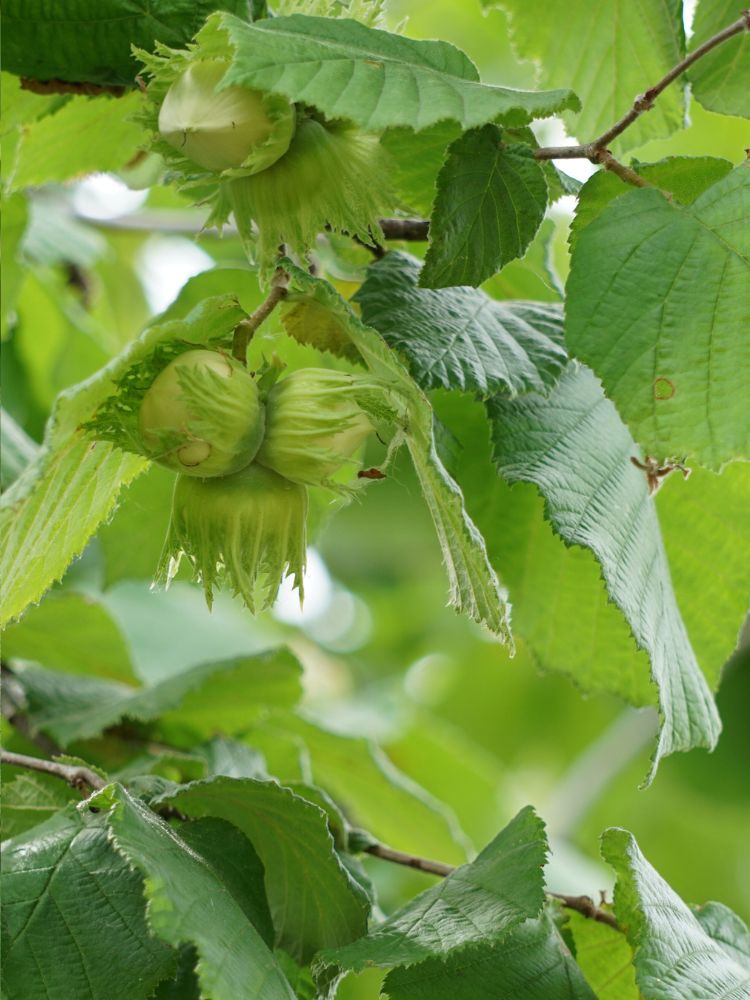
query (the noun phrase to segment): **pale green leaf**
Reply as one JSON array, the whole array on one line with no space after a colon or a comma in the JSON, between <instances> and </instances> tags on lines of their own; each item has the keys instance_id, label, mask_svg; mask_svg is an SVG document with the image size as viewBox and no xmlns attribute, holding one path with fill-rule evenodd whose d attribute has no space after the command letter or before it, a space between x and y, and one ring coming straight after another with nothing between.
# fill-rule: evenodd
<instances>
[{"instance_id":1,"label":"pale green leaf","mask_svg":"<svg viewBox=\"0 0 750 1000\"><path fill-rule=\"evenodd\" d=\"M174 946L193 942L199 955L197 970L203 992L215 1000L293 1000L294 995L267 945L226 882L228 868L223 864L220 871L190 846L163 820L121 787L115 785L107 787L95 800L100 807L109 808L108 821L114 845L127 861L138 868L146 877L147 919L154 933Z\"/></svg>"},{"instance_id":2,"label":"pale green leaf","mask_svg":"<svg viewBox=\"0 0 750 1000\"><path fill-rule=\"evenodd\" d=\"M563 297L561 283L552 263L552 255L556 229L554 220L548 217L543 222L522 260L511 261L502 271L483 283L482 288L491 298L498 300L517 299L553 303L559 303Z\"/></svg>"},{"instance_id":3,"label":"pale green leaf","mask_svg":"<svg viewBox=\"0 0 750 1000\"><path fill-rule=\"evenodd\" d=\"M553 383L567 362L562 340L562 309L556 304L521 301L498 302L482 291L466 288L436 290L419 288L420 261L406 254L393 252L369 268L367 280L356 296L365 322L377 329L388 344L407 359L412 376L423 389L443 388L473 391L484 397L498 391L514 395L531 391L543 391Z\"/></svg>"},{"instance_id":4,"label":"pale green leaf","mask_svg":"<svg viewBox=\"0 0 750 1000\"><path fill-rule=\"evenodd\" d=\"M291 100L312 105L329 117L347 119L367 131L376 132L395 126L406 126L417 131L449 118L466 129L497 120L519 125L579 104L569 89L534 93L479 83L477 69L463 53L447 42L414 40L369 27L349 19L320 18L297 14L249 24L229 15L217 15L209 20L206 37L221 29L235 52L231 67L224 79L227 84L237 84L285 95Z\"/></svg>"},{"instance_id":5,"label":"pale green leaf","mask_svg":"<svg viewBox=\"0 0 750 1000\"><path fill-rule=\"evenodd\" d=\"M11 187L16 190L56 181L62 181L92 172L119 169L134 157L145 138L141 127L131 120L140 103L140 94L119 98L75 96L59 110L26 127L19 142L12 175L9 179Z\"/></svg>"},{"instance_id":6,"label":"pale green leaf","mask_svg":"<svg viewBox=\"0 0 750 1000\"><path fill-rule=\"evenodd\" d=\"M38 606L30 609L21 621L7 627L3 635L4 657L34 661L48 668L78 675L89 675L127 683L135 681L129 650L123 634L105 606L95 597L68 591L50 593ZM81 642L81 636L86 636L86 643Z\"/></svg>"},{"instance_id":7,"label":"pale green leaf","mask_svg":"<svg viewBox=\"0 0 750 1000\"><path fill-rule=\"evenodd\" d=\"M465 950L443 960L433 958L406 969L398 969L388 974L383 992L392 1000L477 1000L481 997L501 1000L597 1000L550 918L546 915L539 919L528 920L494 945L484 945Z\"/></svg>"},{"instance_id":8,"label":"pale green leaf","mask_svg":"<svg viewBox=\"0 0 750 1000\"><path fill-rule=\"evenodd\" d=\"M439 121L433 125L417 133L408 128L396 128L387 130L381 138L381 145L388 152L391 182L397 195L407 208L425 217L429 217L435 197L437 176L445 160L449 145L460 136L460 127L453 121Z\"/></svg>"},{"instance_id":9,"label":"pale green leaf","mask_svg":"<svg viewBox=\"0 0 750 1000\"><path fill-rule=\"evenodd\" d=\"M677 203L686 205L690 204L711 185L720 180L732 169L731 161L716 157L677 156L666 158L656 163L633 163L633 169L651 184L670 194ZM614 199L631 191L632 187L624 182L610 171L600 170L589 178L579 192L575 215L570 231L569 244L571 252L575 247L579 233L601 213Z\"/></svg>"},{"instance_id":10,"label":"pale green leaf","mask_svg":"<svg viewBox=\"0 0 750 1000\"><path fill-rule=\"evenodd\" d=\"M38 446L5 410L0 410L0 489L5 490L24 470L37 454Z\"/></svg>"},{"instance_id":11,"label":"pale green leaf","mask_svg":"<svg viewBox=\"0 0 750 1000\"><path fill-rule=\"evenodd\" d=\"M22 194L18 193L2 199L2 232L1 236L2 252L0 263L0 273L2 280L3 296L0 314L0 332L5 339L7 327L14 317L15 305L19 290L22 284L24 275L19 257L19 251L28 220L28 209L26 197Z\"/></svg>"},{"instance_id":12,"label":"pale green leaf","mask_svg":"<svg viewBox=\"0 0 750 1000\"><path fill-rule=\"evenodd\" d=\"M662 725L653 765L669 753L698 746L714 747L720 730L719 715L697 662L675 599L657 515L642 472L629 461L638 451L612 404L604 396L597 380L589 370L571 363L548 399L532 395L511 403L497 397L488 403L497 468L508 482L525 481L535 483L546 499L546 515L567 544L579 544L592 550L599 561L610 596L626 617L638 645L649 653L653 680L658 688Z\"/></svg>"},{"instance_id":13,"label":"pale green leaf","mask_svg":"<svg viewBox=\"0 0 750 1000\"><path fill-rule=\"evenodd\" d=\"M526 145L504 141L502 131L493 125L469 131L451 145L446 161L437 178L437 194L430 222L430 242L419 284L427 289L459 285L477 286L500 270L513 259L522 257L542 222L548 199L547 183L541 164L534 159L532 149Z\"/></svg>"},{"instance_id":14,"label":"pale green leaf","mask_svg":"<svg viewBox=\"0 0 750 1000\"><path fill-rule=\"evenodd\" d=\"M635 951L636 979L645 1000L725 1000L730 997L739 999L750 995L750 967L710 935L689 908L643 856L632 834L622 829L608 829L603 836L602 855L615 868L618 878L615 894L615 912Z\"/></svg>"},{"instance_id":15,"label":"pale green leaf","mask_svg":"<svg viewBox=\"0 0 750 1000\"><path fill-rule=\"evenodd\" d=\"M431 957L444 956L470 945L489 945L499 940L511 929L526 920L538 916L544 904L543 867L546 859L547 845L543 824L531 807L525 807L470 864L464 865L416 897L382 923L374 927L366 937L343 948L324 951L318 960L324 964L334 964L344 969L358 971L369 965L388 967L413 964Z\"/></svg>"},{"instance_id":16,"label":"pale green leaf","mask_svg":"<svg viewBox=\"0 0 750 1000\"><path fill-rule=\"evenodd\" d=\"M499 6L510 15L512 41L520 57L534 60L539 67L538 80L544 86L570 86L580 98L584 108L579 115L565 114L564 119L569 131L583 142L590 141L607 130L630 109L636 96L655 84L681 59L684 47L681 3L673 0L658 4L639 0L623 5L617 0L603 0L594 7L585 3L571 4L564 0L484 0L484 6ZM684 98L678 83L663 92L650 112L643 115L615 141L614 148L627 149L641 145L649 139L665 137L684 125Z\"/></svg>"},{"instance_id":17,"label":"pale green leaf","mask_svg":"<svg viewBox=\"0 0 750 1000\"><path fill-rule=\"evenodd\" d=\"M641 1000L635 977L632 948L623 934L606 924L583 916L575 911L567 911L567 928L573 938L576 960L588 983L593 989L598 1000Z\"/></svg>"},{"instance_id":18,"label":"pale green leaf","mask_svg":"<svg viewBox=\"0 0 750 1000\"><path fill-rule=\"evenodd\" d=\"M123 719L149 721L160 718L163 725L175 724L189 728L198 736L206 736L218 730L228 732L244 729L271 707L293 706L301 694L299 663L284 649L269 654L201 664L148 687L136 688L115 682L19 666L16 675L27 696L29 719L34 728L47 733L65 747L74 741L93 737Z\"/></svg>"},{"instance_id":19,"label":"pale green leaf","mask_svg":"<svg viewBox=\"0 0 750 1000\"><path fill-rule=\"evenodd\" d=\"M159 343L179 338L200 346L210 342L227 342L235 326L245 316L233 296L222 296L206 300L185 318L150 327L116 359L85 382L61 393L48 423L44 445L36 459L0 498L0 577L3 583L1 624L6 624L39 598L59 577L114 508L119 490L148 466L140 456L123 453L106 442L92 440L81 427L112 392L116 381L133 364L151 353Z\"/></svg>"},{"instance_id":20,"label":"pale green leaf","mask_svg":"<svg viewBox=\"0 0 750 1000\"><path fill-rule=\"evenodd\" d=\"M700 463L715 469L735 458L750 458L750 408L745 404L750 376L750 341L745 334L750 326L750 166L743 164L702 193L691 206L679 206L653 189L636 190L612 202L578 237L567 287L566 335L570 351L592 366L643 450L661 459L673 456L692 456Z\"/></svg>"},{"instance_id":21,"label":"pale green leaf","mask_svg":"<svg viewBox=\"0 0 750 1000\"><path fill-rule=\"evenodd\" d=\"M109 0L105 5L99 0L55 0L54 16L45 0L6 0L3 11L3 59L5 71L41 80L57 79L119 85L134 85L139 66L131 51L131 45L151 51L156 40L177 47L188 42L209 13L217 8L244 14L247 9L247 0L150 0L145 4L136 0Z\"/></svg>"},{"instance_id":22,"label":"pale green leaf","mask_svg":"<svg viewBox=\"0 0 750 1000\"><path fill-rule=\"evenodd\" d=\"M3 782L0 815L0 825L2 839L14 837L43 822L62 809L73 799L79 796L58 778L39 773L33 774L24 771L17 774L13 780Z\"/></svg>"},{"instance_id":23,"label":"pale green leaf","mask_svg":"<svg viewBox=\"0 0 750 1000\"><path fill-rule=\"evenodd\" d=\"M450 604L487 628L502 641L509 641L509 623L505 595L488 560L484 541L466 512L461 491L445 469L436 450L433 434L432 411L428 401L397 358L375 330L363 324L329 284L292 267L294 285L305 295L325 306L331 313L333 322L338 325L344 324L352 342L372 372L390 382L408 407L408 424L404 437L438 536L449 581Z\"/></svg>"},{"instance_id":24,"label":"pale green leaf","mask_svg":"<svg viewBox=\"0 0 750 1000\"><path fill-rule=\"evenodd\" d=\"M740 965L750 972L750 932L746 925L740 917L723 904L716 902L709 902L701 906L693 908L693 913L705 932L715 941L722 945L725 951Z\"/></svg>"},{"instance_id":25,"label":"pale green leaf","mask_svg":"<svg viewBox=\"0 0 750 1000\"><path fill-rule=\"evenodd\" d=\"M750 118L750 34L746 28L733 37L724 41L713 50L700 57L688 72L693 96L706 109L728 115L735 115ZM745 9L742 0L699 0L696 8L690 47L693 51L714 35L741 17Z\"/></svg>"},{"instance_id":26,"label":"pale green leaf","mask_svg":"<svg viewBox=\"0 0 750 1000\"><path fill-rule=\"evenodd\" d=\"M377 745L368 739L341 735L296 716L274 718L275 731L297 735L308 752L313 779L332 794L345 809L351 822L366 829L379 839L398 849L442 859L450 864L466 861L468 844L455 816L448 808L400 771ZM256 734L249 733L247 739L252 744Z\"/></svg>"},{"instance_id":27,"label":"pale green leaf","mask_svg":"<svg viewBox=\"0 0 750 1000\"><path fill-rule=\"evenodd\" d=\"M102 816L72 805L43 824L3 844L3 984L10 1000L133 1000L149 997L157 982L173 970L174 953L150 934L146 921L142 880L110 845Z\"/></svg>"},{"instance_id":28,"label":"pale green leaf","mask_svg":"<svg viewBox=\"0 0 750 1000\"><path fill-rule=\"evenodd\" d=\"M352 879L336 854L325 814L320 808L273 781L220 777L211 780L193 783L159 800L159 805L166 804L191 817L214 816L230 821L248 837L264 864L266 875L266 890L278 942L295 958L306 961L320 948L345 944L364 933L369 905L362 891Z\"/></svg>"}]
</instances>

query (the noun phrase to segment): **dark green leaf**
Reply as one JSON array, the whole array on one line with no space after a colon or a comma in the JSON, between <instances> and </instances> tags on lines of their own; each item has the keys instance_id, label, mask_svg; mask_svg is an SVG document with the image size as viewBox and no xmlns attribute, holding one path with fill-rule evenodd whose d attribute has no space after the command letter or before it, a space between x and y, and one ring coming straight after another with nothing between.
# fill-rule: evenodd
<instances>
[{"instance_id":1,"label":"dark green leaf","mask_svg":"<svg viewBox=\"0 0 750 1000\"><path fill-rule=\"evenodd\" d=\"M406 253L390 253L369 269L367 280L355 297L361 306L364 321L378 330L389 345L407 358L411 373L419 385L426 389L441 387L474 391L483 396L499 391L514 395L531 391L543 391L551 385L565 365L566 357L561 341L562 311L559 305L524 301L498 302L479 290L464 288L434 290L418 288L420 262Z\"/></svg>"},{"instance_id":2,"label":"dark green leaf","mask_svg":"<svg viewBox=\"0 0 750 1000\"><path fill-rule=\"evenodd\" d=\"M3 845L3 982L9 1000L71 1000L138 1000L150 996L157 982L173 970L173 951L151 935L146 922L142 880L111 846L102 817L72 805L43 824Z\"/></svg>"},{"instance_id":3,"label":"dark green leaf","mask_svg":"<svg viewBox=\"0 0 750 1000\"><path fill-rule=\"evenodd\" d=\"M541 166L528 145L504 143L501 130L492 125L469 131L451 145L447 159L437 179L437 194L430 223L430 244L419 284L427 289L459 285L478 286L512 260L523 256L542 221L548 200L547 183Z\"/></svg>"},{"instance_id":4,"label":"dark green leaf","mask_svg":"<svg viewBox=\"0 0 750 1000\"><path fill-rule=\"evenodd\" d=\"M733 912L729 908L718 902L708 902L702 906L693 908L693 913L706 933L715 941L722 945L726 952L739 964L750 972L750 932L744 922Z\"/></svg>"},{"instance_id":5,"label":"dark green leaf","mask_svg":"<svg viewBox=\"0 0 750 1000\"><path fill-rule=\"evenodd\" d=\"M189 785L159 801L191 817L211 816L222 818L234 824L249 838L262 861L266 871L266 890L278 941L293 957L307 961L318 949L347 943L364 932L369 905L362 892L343 867L335 852L325 812L275 782L221 777Z\"/></svg>"},{"instance_id":6,"label":"dark green leaf","mask_svg":"<svg viewBox=\"0 0 750 1000\"><path fill-rule=\"evenodd\" d=\"M469 945L488 945L502 938L511 928L539 914L544 903L543 867L546 859L547 845L543 824L530 807L526 807L511 822L471 863L463 866L411 901L381 924L372 929L368 936L346 947L323 952L319 959L325 964L334 964L348 970L358 971L369 965L389 966L410 965L429 957L444 956Z\"/></svg>"},{"instance_id":7,"label":"dark green leaf","mask_svg":"<svg viewBox=\"0 0 750 1000\"><path fill-rule=\"evenodd\" d=\"M477 1000L481 997L498 1000L597 1000L551 920L546 916L539 919L528 920L493 946L485 944L460 952L446 960L430 959L407 969L399 969L389 973L384 985L384 993L392 1000Z\"/></svg>"},{"instance_id":8,"label":"dark green leaf","mask_svg":"<svg viewBox=\"0 0 750 1000\"><path fill-rule=\"evenodd\" d=\"M109 808L108 821L114 846L130 864L141 870L146 878L149 923L154 933L176 947L181 944L194 943L199 956L197 971L203 992L215 1000L294 1000L294 996L271 952L224 880L226 869L219 870L198 854L163 820L119 786L111 785L97 796L96 802L100 807Z\"/></svg>"}]
</instances>

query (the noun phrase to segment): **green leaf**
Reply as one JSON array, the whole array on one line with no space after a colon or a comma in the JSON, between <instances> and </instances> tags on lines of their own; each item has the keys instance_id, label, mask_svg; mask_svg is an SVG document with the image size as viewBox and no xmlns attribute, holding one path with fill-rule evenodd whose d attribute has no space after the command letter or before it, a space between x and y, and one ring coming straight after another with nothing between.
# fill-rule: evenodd
<instances>
[{"instance_id":1,"label":"green leaf","mask_svg":"<svg viewBox=\"0 0 750 1000\"><path fill-rule=\"evenodd\" d=\"M329 310L336 325L344 324L351 340L373 373L389 381L408 406L408 425L404 437L438 536L450 585L450 604L487 628L502 641L509 641L510 635L505 595L487 558L485 542L467 514L460 489L445 469L436 451L433 434L432 411L428 401L410 377L401 363L375 330L365 325L355 316L350 307L327 282L315 278L291 264L285 264L299 292L324 305Z\"/></svg>"},{"instance_id":2,"label":"green leaf","mask_svg":"<svg viewBox=\"0 0 750 1000\"><path fill-rule=\"evenodd\" d=\"M65 807L73 799L78 799L77 795L58 778L43 774L33 774L21 772L11 781L4 781L2 785L2 808L0 812L1 835L3 840L10 837L14 837L45 821Z\"/></svg>"},{"instance_id":3,"label":"green leaf","mask_svg":"<svg viewBox=\"0 0 750 1000\"><path fill-rule=\"evenodd\" d=\"M675 599L655 508L647 492L645 477L629 460L638 450L612 404L604 396L597 380L589 370L571 363L548 399L532 395L511 403L496 397L488 402L497 468L508 482L532 481L546 498L546 515L567 544L580 544L592 550L599 561L610 596L624 614L639 646L650 654L652 678L658 688L662 727L652 767L668 753L698 746L714 747L721 727L711 694L697 663Z\"/></svg>"},{"instance_id":4,"label":"green leaf","mask_svg":"<svg viewBox=\"0 0 750 1000\"><path fill-rule=\"evenodd\" d=\"M142 128L131 120L140 104L140 95L133 94L119 99L100 97L75 96L55 113L27 126L22 133L9 183L12 189L17 190L56 181L62 181L92 172L119 169L134 157L145 138Z\"/></svg>"},{"instance_id":5,"label":"green leaf","mask_svg":"<svg viewBox=\"0 0 750 1000\"><path fill-rule=\"evenodd\" d=\"M430 216L436 193L436 185L438 174L445 160L448 148L461 134L459 126L452 121L438 121L433 125L416 133L410 128L395 128L387 130L381 138L381 146L389 153L390 176L395 192L410 210L426 217Z\"/></svg>"},{"instance_id":6,"label":"green leaf","mask_svg":"<svg viewBox=\"0 0 750 1000\"><path fill-rule=\"evenodd\" d=\"M29 610L21 621L9 626L3 633L5 657L34 661L51 669L73 674L105 678L126 683L135 681L129 650L122 632L105 606L94 597L69 591L50 593L41 604ZM86 636L86 643L81 643L81 636Z\"/></svg>"},{"instance_id":7,"label":"green leaf","mask_svg":"<svg viewBox=\"0 0 750 1000\"><path fill-rule=\"evenodd\" d=\"M572 936L575 947L574 951L577 962L587 981L593 989L598 1000L641 1000L641 996L635 981L635 973L632 948L623 934L603 923L583 916L574 911L568 911L567 928Z\"/></svg>"},{"instance_id":8,"label":"green leaf","mask_svg":"<svg viewBox=\"0 0 750 1000\"><path fill-rule=\"evenodd\" d=\"M536 161L529 145L503 142L503 133L493 124L467 132L451 145L447 159L437 178L437 194L430 223L430 244L420 278L420 286L430 288L463 285L477 286L497 272L513 259L522 257L542 222L548 199L547 183L540 163Z\"/></svg>"},{"instance_id":9,"label":"green leaf","mask_svg":"<svg viewBox=\"0 0 750 1000\"><path fill-rule=\"evenodd\" d=\"M416 897L382 923L374 927L366 937L344 948L324 951L320 957L322 963L336 965L346 970L359 971L369 965L385 966L410 965L430 957L445 957L455 950L478 944L488 945L500 939L512 928L530 918L538 916L544 904L544 886L542 870L546 859L547 845L543 824L531 807L526 807L495 838L474 861L457 869L451 874Z\"/></svg>"},{"instance_id":10,"label":"green leaf","mask_svg":"<svg viewBox=\"0 0 750 1000\"><path fill-rule=\"evenodd\" d=\"M0 410L0 489L5 490L24 470L37 454L38 446L5 410Z\"/></svg>"},{"instance_id":11,"label":"green leaf","mask_svg":"<svg viewBox=\"0 0 750 1000\"><path fill-rule=\"evenodd\" d=\"M661 4L629 4L623 7L617 0L604 0L593 9L585 3L572 5L564 0L482 0L486 7L500 6L510 17L512 42L520 58L535 60L539 67L538 80L544 86L570 85L581 99L583 109L580 115L563 114L567 129L586 143L607 130L631 108L635 97L660 80L683 56L682 4L674 0ZM643 115L613 143L613 148L623 150L641 145L649 139L665 137L684 125L684 99L679 86L674 84L661 95L648 115Z\"/></svg>"},{"instance_id":12,"label":"green leaf","mask_svg":"<svg viewBox=\"0 0 750 1000\"><path fill-rule=\"evenodd\" d=\"M484 397L498 391L514 395L531 391L545 391L556 379L567 361L562 341L562 309L556 304L520 301L498 302L479 290L464 288L435 290L418 288L420 262L406 253L392 252L368 269L368 277L354 299L361 305L363 320L377 330L391 347L406 357L412 376L423 389L443 388L473 391Z\"/></svg>"},{"instance_id":13,"label":"green leaf","mask_svg":"<svg viewBox=\"0 0 750 1000\"><path fill-rule=\"evenodd\" d=\"M572 258L568 292L566 336L570 350L593 368L644 451L659 458L693 455L699 463L715 469L734 458L750 458L750 413L745 400L750 370L750 345L745 334L750 324L750 225L750 166L743 164L705 191L690 207L669 202L657 191L642 188L617 199L580 233Z\"/></svg>"},{"instance_id":14,"label":"green leaf","mask_svg":"<svg viewBox=\"0 0 750 1000\"><path fill-rule=\"evenodd\" d=\"M418 131L450 118L466 129L497 120L513 124L524 124L536 117L544 117L565 108L579 107L576 97L569 89L538 93L480 84L476 67L460 50L443 41L418 41L368 27L353 20L315 17L296 14L249 24L227 14L212 17L199 38L213 39L217 31L224 31L235 54L225 82L286 95L290 100L312 105L331 119L347 119L368 132L378 132L390 127L405 126Z\"/></svg>"},{"instance_id":15,"label":"green leaf","mask_svg":"<svg viewBox=\"0 0 750 1000\"><path fill-rule=\"evenodd\" d=\"M110 808L108 821L114 846L130 864L141 870L146 878L147 917L154 933L174 946L193 942L199 955L197 970L203 992L214 1000L294 1000L294 995L268 947L225 881L226 873L238 863L236 838L232 835L226 849L233 852L233 865L218 870L194 850L168 824L119 786L111 785L94 800L102 807Z\"/></svg>"},{"instance_id":16,"label":"green leaf","mask_svg":"<svg viewBox=\"0 0 750 1000\"><path fill-rule=\"evenodd\" d=\"M313 779L332 794L345 810L351 822L365 828L378 838L397 849L440 858L450 863L466 861L468 844L455 816L447 807L400 771L377 745L369 739L343 736L295 715L272 720L276 732L293 733L301 739L309 755ZM247 739L252 744L256 734L249 733Z\"/></svg>"},{"instance_id":17,"label":"green leaf","mask_svg":"<svg viewBox=\"0 0 750 1000\"><path fill-rule=\"evenodd\" d=\"M693 908L693 913L703 929L713 940L721 944L725 951L739 964L750 972L750 932L744 922L726 906L717 902L709 902L701 906Z\"/></svg>"},{"instance_id":18,"label":"green leaf","mask_svg":"<svg viewBox=\"0 0 750 1000\"><path fill-rule=\"evenodd\" d=\"M230 821L248 837L263 862L266 874L266 890L278 942L295 958L305 962L320 948L345 944L364 933L369 905L362 892L345 869L335 852L325 813L320 808L273 781L222 777L193 783L159 800L159 805L166 804L191 817L214 816Z\"/></svg>"},{"instance_id":19,"label":"green leaf","mask_svg":"<svg viewBox=\"0 0 750 1000\"><path fill-rule=\"evenodd\" d=\"M150 934L146 921L142 880L110 845L102 816L72 805L43 824L3 844L3 982L9 998L74 997L78 1000L136 1000L149 997L157 982L173 970L174 953Z\"/></svg>"},{"instance_id":20,"label":"green leaf","mask_svg":"<svg viewBox=\"0 0 750 1000\"><path fill-rule=\"evenodd\" d=\"M131 53L131 44L151 52L157 40L174 47L185 44L204 21L207 15L218 8L242 15L247 11L247 0L149 0L147 5L131 0L109 0L105 6L98 0L56 0L53 17L45 0L6 0L3 11L3 68L12 73L41 80L88 81L101 84L134 85L139 66Z\"/></svg>"},{"instance_id":21,"label":"green leaf","mask_svg":"<svg viewBox=\"0 0 750 1000\"><path fill-rule=\"evenodd\" d=\"M0 275L2 279L3 299L0 314L0 332L5 339L8 326L14 317L16 300L24 278L24 274L19 257L19 252L28 220L28 209L26 197L19 193L2 199L2 258L0 262ZM7 485L3 477L3 488Z\"/></svg>"},{"instance_id":22,"label":"green leaf","mask_svg":"<svg viewBox=\"0 0 750 1000\"><path fill-rule=\"evenodd\" d=\"M44 445L37 458L0 498L0 575L4 583L3 604L0 613L0 625L6 624L39 598L53 582L60 578L71 561L80 554L88 540L113 511L119 490L148 466L142 457L124 453L105 441L93 441L81 426L112 393L115 382L133 365L150 355L159 343L182 339L197 345L228 341L235 326L245 316L233 296L222 296L205 301L184 319L151 326L140 337L106 367L81 384L61 393L48 423Z\"/></svg>"},{"instance_id":23,"label":"green leaf","mask_svg":"<svg viewBox=\"0 0 750 1000\"><path fill-rule=\"evenodd\" d=\"M392 1000L476 1000L480 997L490 997L494 1000L587 1000L596 1000L595 995L587 984L550 918L546 915L540 919L529 920L513 930L497 944L471 948L443 960L433 958L406 969L398 969L388 974L384 986L384 993Z\"/></svg>"},{"instance_id":24,"label":"green leaf","mask_svg":"<svg viewBox=\"0 0 750 1000\"><path fill-rule=\"evenodd\" d=\"M750 118L750 36L745 25L745 29L699 58L688 72L693 96L706 109L728 115L735 115ZM699 0L696 8L690 47L692 52L715 34L728 26L743 14L742 0Z\"/></svg>"},{"instance_id":25,"label":"green leaf","mask_svg":"<svg viewBox=\"0 0 750 1000\"><path fill-rule=\"evenodd\" d=\"M265 891L263 865L251 843L243 833L231 824L221 819L207 817L181 823L177 829L178 834L188 847L205 859L221 879L269 949L273 948L274 931Z\"/></svg>"},{"instance_id":26,"label":"green leaf","mask_svg":"<svg viewBox=\"0 0 750 1000\"><path fill-rule=\"evenodd\" d=\"M709 934L689 908L643 856L633 836L625 830L612 828L603 834L602 854L617 872L618 879L615 891L615 910L618 921L625 929L635 952L636 979L645 1000L717 1000L731 996L743 997L750 992L750 968Z\"/></svg>"},{"instance_id":27,"label":"green leaf","mask_svg":"<svg viewBox=\"0 0 750 1000\"><path fill-rule=\"evenodd\" d=\"M118 683L31 668L18 667L17 675L28 700L29 718L35 729L44 731L65 747L75 740L91 738L125 718L141 721L160 719L163 727L175 723L205 737L217 730L231 731L246 728L270 706L280 707L293 705L301 695L299 663L284 649L262 655L201 664L153 685L137 689Z\"/></svg>"},{"instance_id":28,"label":"green leaf","mask_svg":"<svg viewBox=\"0 0 750 1000\"><path fill-rule=\"evenodd\" d=\"M709 187L720 180L733 169L730 161L716 157L675 156L650 164L633 163L633 167L638 174L655 186L670 194L675 202L685 205L690 204ZM570 233L569 244L572 251L575 247L579 233L596 218L614 199L632 191L632 187L626 184L610 171L602 170L592 175L581 188Z\"/></svg>"},{"instance_id":29,"label":"green leaf","mask_svg":"<svg viewBox=\"0 0 750 1000\"><path fill-rule=\"evenodd\" d=\"M540 302L559 303L563 297L561 284L553 265L552 257L556 228L554 220L550 218L544 220L523 259L514 261L504 267L499 274L495 275L483 284L482 289L494 300L525 299Z\"/></svg>"}]
</instances>

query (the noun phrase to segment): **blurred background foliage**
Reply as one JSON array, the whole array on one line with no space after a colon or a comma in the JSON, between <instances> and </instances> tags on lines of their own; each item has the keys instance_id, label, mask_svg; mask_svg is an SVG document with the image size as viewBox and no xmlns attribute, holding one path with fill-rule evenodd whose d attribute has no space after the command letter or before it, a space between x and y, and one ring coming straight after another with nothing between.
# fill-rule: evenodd
<instances>
[{"instance_id":1,"label":"blurred background foliage","mask_svg":"<svg viewBox=\"0 0 750 1000\"><path fill-rule=\"evenodd\" d=\"M445 581L434 533L405 455L387 479L330 518L327 498L320 498L320 529L311 555L304 612L286 590L272 613L256 619L223 595L210 616L197 589L181 578L167 593L150 590L150 578L165 535L172 475L154 466L128 489L117 512L55 589L6 634L5 655L38 662L51 669L156 682L196 664L257 651L272 642L286 641L304 664L304 716L323 729L305 731L305 721L283 721L284 739L274 737L274 719L267 719L245 740L265 752L273 774L299 766L298 742L314 745L313 763L356 820L387 842L453 863L482 845L527 802L546 819L554 850L549 881L552 890L596 895L612 883L598 859L598 837L605 826L627 826L662 876L688 901L722 900L746 918L750 915L750 728L750 655L747 646L726 665L718 702L725 729L715 754L699 751L666 759L652 788L642 792L655 725L651 712L628 709L610 696L583 696L561 675L544 675L520 640L515 658L445 606ZM16 80L4 76L3 157L15 170L6 181L3 226L3 406L27 436L13 446L28 456L39 439L56 393L95 372L159 312L180 316L204 296L231 289L250 310L260 294L234 235L196 234L203 216L172 189L158 184L158 163L136 151L129 126L115 127L123 106L97 105L99 148L81 131L76 176L107 161L113 172L71 179L48 118L40 118L55 103L83 100L18 94ZM513 57L505 15L497 9L483 15L478 0L391 0L390 26L407 17L406 34L450 39L472 57L489 83L533 87L534 67ZM567 235L572 199L558 201L526 256L487 284L493 296L556 300L567 273ZM747 122L711 114L692 104L688 129L634 151L639 160L655 160L669 153L708 154L733 159L750 138ZM384 766L362 737L376 741L395 766L446 808L433 825L383 790ZM354 292L369 255L343 241L321 240L318 259L345 295ZM389 909L428 883L426 876L371 861L383 908ZM316 355L287 338L274 314L252 346L259 356L277 350L292 367L316 362ZM376 972L348 979L340 996L370 997ZM538 133L548 143L565 138L560 122L543 122ZM113 750L105 736L87 747L108 764ZM7 747L23 750L24 737L6 726ZM466 461L483 442L460 440ZM577 161L565 167L583 179L591 170ZM357 738L358 742L339 742L327 732ZM101 130L101 113L114 127Z\"/></svg>"}]
</instances>

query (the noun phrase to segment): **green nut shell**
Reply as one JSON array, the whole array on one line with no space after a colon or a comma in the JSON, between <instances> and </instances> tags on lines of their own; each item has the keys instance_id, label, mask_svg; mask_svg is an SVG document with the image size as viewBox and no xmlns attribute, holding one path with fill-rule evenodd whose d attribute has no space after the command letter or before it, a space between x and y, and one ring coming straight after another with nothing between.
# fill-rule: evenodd
<instances>
[{"instance_id":1,"label":"green nut shell","mask_svg":"<svg viewBox=\"0 0 750 1000\"><path fill-rule=\"evenodd\" d=\"M159 112L158 127L162 138L194 163L211 171L239 170L244 174L252 174L267 168L287 152L295 130L296 114L294 106L284 98L239 86L217 87L229 68L229 62L219 59L200 60L190 65L168 90Z\"/></svg>"},{"instance_id":2,"label":"green nut shell","mask_svg":"<svg viewBox=\"0 0 750 1000\"><path fill-rule=\"evenodd\" d=\"M226 355L211 350L197 349L182 353L161 371L144 395L139 412L138 424L143 451L153 460L185 475L204 478L230 475L249 465L256 455L264 434L264 410L255 381L243 366Z\"/></svg>"},{"instance_id":3,"label":"green nut shell","mask_svg":"<svg viewBox=\"0 0 750 1000\"><path fill-rule=\"evenodd\" d=\"M367 377L326 369L306 368L293 372L272 387L266 401L266 432L256 460L291 481L311 485L327 484L331 478L355 453L374 430L373 424L358 402L358 396L373 389Z\"/></svg>"},{"instance_id":4,"label":"green nut shell","mask_svg":"<svg viewBox=\"0 0 750 1000\"><path fill-rule=\"evenodd\" d=\"M177 570L181 557L187 557L197 579L201 581L210 608L215 586L225 583L244 600L251 611L272 605L285 574L292 576L302 598L302 579L306 555L307 489L303 486L292 483L263 466L254 463L234 475L204 480L179 476L175 487L170 527L158 574L168 582Z\"/></svg>"}]
</instances>

